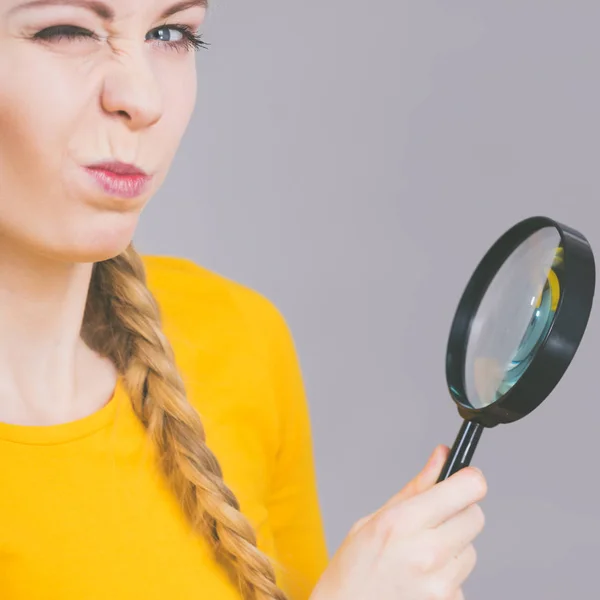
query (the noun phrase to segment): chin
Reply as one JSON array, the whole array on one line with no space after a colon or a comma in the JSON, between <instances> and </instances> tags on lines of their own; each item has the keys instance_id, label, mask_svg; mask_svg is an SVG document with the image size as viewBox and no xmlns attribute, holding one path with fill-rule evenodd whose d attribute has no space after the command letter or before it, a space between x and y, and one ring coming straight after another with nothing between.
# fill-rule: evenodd
<instances>
[{"instance_id":1,"label":"chin","mask_svg":"<svg viewBox=\"0 0 600 600\"><path fill-rule=\"evenodd\" d=\"M113 246L105 245L89 246L82 248L69 249L61 258L66 261L76 263L91 263L102 262L114 258L127 249L129 242L126 243L118 246L114 245Z\"/></svg>"},{"instance_id":2,"label":"chin","mask_svg":"<svg viewBox=\"0 0 600 600\"><path fill-rule=\"evenodd\" d=\"M45 248L45 254L61 261L76 263L88 263L101 262L116 257L127 249L133 238L139 218L139 214L132 214L126 215L120 214L109 218L93 219L91 223L82 224L69 234L65 234L59 242Z\"/></svg>"}]
</instances>

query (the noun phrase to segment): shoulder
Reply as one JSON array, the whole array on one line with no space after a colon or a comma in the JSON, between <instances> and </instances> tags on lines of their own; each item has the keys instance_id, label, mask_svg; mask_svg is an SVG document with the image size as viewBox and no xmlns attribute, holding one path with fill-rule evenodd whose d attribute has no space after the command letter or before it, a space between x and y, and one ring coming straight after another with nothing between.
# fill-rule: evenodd
<instances>
[{"instance_id":1,"label":"shoulder","mask_svg":"<svg viewBox=\"0 0 600 600\"><path fill-rule=\"evenodd\" d=\"M253 289L206 268L188 259L164 256L143 256L148 284L160 307L165 328L174 345L196 346L215 354L239 355L245 353L252 362L259 360L271 362L273 352L278 353L282 347L291 343L291 337L286 320L276 305L264 295Z\"/></svg>"},{"instance_id":2,"label":"shoulder","mask_svg":"<svg viewBox=\"0 0 600 600\"><path fill-rule=\"evenodd\" d=\"M243 323L274 327L283 318L279 310L270 299L253 289L206 268L188 259L165 256L150 256L146 255L142 257L145 265L148 285L160 304L163 312L174 314L164 315L172 318L175 315L189 323L198 320L204 321L209 315L211 319L232 320L237 326Z\"/></svg>"},{"instance_id":3,"label":"shoulder","mask_svg":"<svg viewBox=\"0 0 600 600\"><path fill-rule=\"evenodd\" d=\"M283 316L273 302L257 291L186 259L158 256L143 256L148 286L159 304L164 331L174 349L178 367L184 379L189 399L201 414L215 452L235 481L238 475L245 483L237 483L236 488L244 493L254 487L267 484L263 476L272 469L272 461L282 442L287 405L293 401L288 389L301 387L297 377L289 375L289 364L295 365L295 352L291 335ZM243 471L253 478L254 483L248 483ZM250 452L250 446L261 451Z\"/></svg>"}]
</instances>

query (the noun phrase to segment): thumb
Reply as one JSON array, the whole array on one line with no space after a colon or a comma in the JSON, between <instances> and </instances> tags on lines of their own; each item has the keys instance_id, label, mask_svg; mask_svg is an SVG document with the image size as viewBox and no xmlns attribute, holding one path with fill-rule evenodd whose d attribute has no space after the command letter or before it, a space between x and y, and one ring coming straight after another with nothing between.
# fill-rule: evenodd
<instances>
[{"instance_id":1,"label":"thumb","mask_svg":"<svg viewBox=\"0 0 600 600\"><path fill-rule=\"evenodd\" d=\"M450 448L440 445L435 448L419 474L410 481L395 495L390 498L377 512L380 512L393 505L423 493L435 485L450 452Z\"/></svg>"},{"instance_id":2,"label":"thumb","mask_svg":"<svg viewBox=\"0 0 600 600\"><path fill-rule=\"evenodd\" d=\"M424 492L436 484L438 478L449 453L449 447L442 445L438 445L433 451L424 467L419 474L410 481L395 497L390 500L394 503L401 501L406 500Z\"/></svg>"},{"instance_id":3,"label":"thumb","mask_svg":"<svg viewBox=\"0 0 600 600\"><path fill-rule=\"evenodd\" d=\"M415 477L399 492L388 500L386 503L373 513L362 518L354 527L359 529L374 517L397 503L407 500L429 489L436 483L449 452L449 447L442 445L438 445L433 451L424 467L419 474Z\"/></svg>"}]
</instances>

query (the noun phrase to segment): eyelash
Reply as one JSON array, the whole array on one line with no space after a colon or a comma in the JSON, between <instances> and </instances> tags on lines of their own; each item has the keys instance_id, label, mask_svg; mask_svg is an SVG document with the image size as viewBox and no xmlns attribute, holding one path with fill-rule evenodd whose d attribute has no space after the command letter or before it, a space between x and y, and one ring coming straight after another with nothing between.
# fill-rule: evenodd
<instances>
[{"instance_id":1,"label":"eyelash","mask_svg":"<svg viewBox=\"0 0 600 600\"><path fill-rule=\"evenodd\" d=\"M59 41L62 39L74 40L80 38L87 38L99 41L101 38L91 31L80 27L69 25L59 25L46 28L36 33L33 37L34 40L45 41ZM149 34L163 29L170 30L174 30L182 34L183 38L176 42L164 42L167 46L178 50L182 49L191 51L205 48L209 45L203 40L201 35L197 33L190 27L186 25L163 25L150 31ZM162 40L155 40L159 42Z\"/></svg>"}]
</instances>

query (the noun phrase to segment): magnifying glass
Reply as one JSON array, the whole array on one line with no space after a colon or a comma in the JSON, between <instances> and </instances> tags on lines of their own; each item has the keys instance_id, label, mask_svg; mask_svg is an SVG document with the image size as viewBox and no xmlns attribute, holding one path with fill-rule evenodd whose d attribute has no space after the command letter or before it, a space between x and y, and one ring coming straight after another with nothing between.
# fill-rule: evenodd
<instances>
[{"instance_id":1,"label":"magnifying glass","mask_svg":"<svg viewBox=\"0 0 600 600\"><path fill-rule=\"evenodd\" d=\"M464 421L441 473L438 483L470 464L483 429L521 419L541 404L556 386L574 357L587 325L593 302L595 286L595 261L590 245L582 233L545 217L532 217L518 223L502 235L488 251L475 270L462 295L451 326L446 354L446 377L449 391Z\"/></svg>"}]
</instances>

